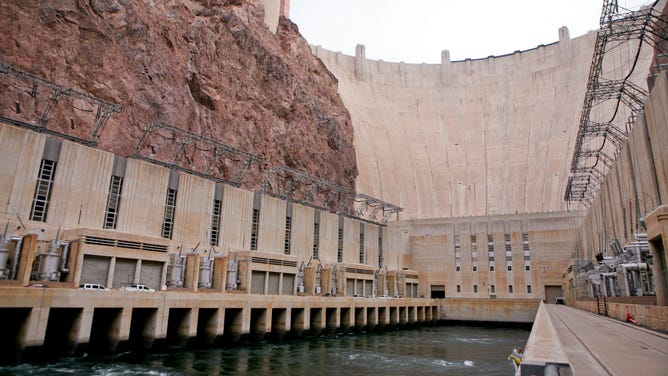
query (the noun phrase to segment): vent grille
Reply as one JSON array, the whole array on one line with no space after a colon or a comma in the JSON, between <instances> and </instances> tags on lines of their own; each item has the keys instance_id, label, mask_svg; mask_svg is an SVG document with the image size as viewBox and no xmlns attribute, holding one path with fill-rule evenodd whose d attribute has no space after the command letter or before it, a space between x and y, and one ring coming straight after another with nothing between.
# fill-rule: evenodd
<instances>
[{"instance_id":1,"label":"vent grille","mask_svg":"<svg viewBox=\"0 0 668 376\"><path fill-rule=\"evenodd\" d=\"M294 267L298 266L296 261L283 260L270 258L258 257L251 257L251 262L261 264L275 265L278 266Z\"/></svg>"},{"instance_id":2,"label":"vent grille","mask_svg":"<svg viewBox=\"0 0 668 376\"><path fill-rule=\"evenodd\" d=\"M167 252L167 246L147 243L129 241L90 236L84 236L84 243L87 244L98 245L112 247L129 249L150 251Z\"/></svg>"}]
</instances>

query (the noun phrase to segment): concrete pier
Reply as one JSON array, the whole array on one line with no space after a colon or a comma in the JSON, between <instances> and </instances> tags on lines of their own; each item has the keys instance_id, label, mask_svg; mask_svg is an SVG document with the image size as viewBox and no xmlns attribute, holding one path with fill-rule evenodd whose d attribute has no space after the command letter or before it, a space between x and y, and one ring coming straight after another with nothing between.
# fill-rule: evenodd
<instances>
[{"instance_id":1,"label":"concrete pier","mask_svg":"<svg viewBox=\"0 0 668 376\"><path fill-rule=\"evenodd\" d=\"M144 292L131 292L115 290L93 291L68 288L54 288L42 289L15 287L0 287L0 322L4 323L0 333L3 342L0 348L0 357L12 359L32 359L33 355L47 354L54 356L88 353L99 354L129 350L139 351L158 350L163 346L184 346L191 343L204 345L233 343L240 340L259 340L265 338L297 337L307 334L315 335L353 331L376 330L392 325L427 325L438 319L442 301L417 298L366 298L264 295L205 292L196 293L184 288L178 291Z\"/></svg>"},{"instance_id":2,"label":"concrete pier","mask_svg":"<svg viewBox=\"0 0 668 376\"><path fill-rule=\"evenodd\" d=\"M642 327L563 305L541 304L528 341L521 368L521 375L632 375L637 376L666 375L668 371L668 334L647 329Z\"/></svg>"}]
</instances>

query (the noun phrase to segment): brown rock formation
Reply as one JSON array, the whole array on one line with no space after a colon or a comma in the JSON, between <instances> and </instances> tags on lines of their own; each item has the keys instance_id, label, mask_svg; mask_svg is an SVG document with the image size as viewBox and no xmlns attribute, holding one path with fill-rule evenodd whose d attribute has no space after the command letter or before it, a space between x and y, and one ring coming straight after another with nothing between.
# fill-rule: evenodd
<instances>
[{"instance_id":1,"label":"brown rock formation","mask_svg":"<svg viewBox=\"0 0 668 376\"><path fill-rule=\"evenodd\" d=\"M244 167L244 156L231 153L220 159L208 139L263 157L262 161L248 169L240 185L252 189L258 188L271 169L286 166L338 184L353 192L357 171L350 116L337 93L337 81L312 53L295 24L281 17L277 35L271 34L263 24L263 8L257 0L199 1L182 0L139 2L116 0L0 0L0 62L48 81L123 106L122 112L111 115L99 134L98 147L124 156L141 155L232 181ZM0 116L39 124L39 116L45 113L53 87L39 85L18 75L0 74ZM90 140L98 106L84 98L62 95L57 102L47 124L47 129ZM163 122L205 138L198 140L164 128L147 133L148 126ZM316 202L338 211L337 203L319 192Z\"/></svg>"}]
</instances>

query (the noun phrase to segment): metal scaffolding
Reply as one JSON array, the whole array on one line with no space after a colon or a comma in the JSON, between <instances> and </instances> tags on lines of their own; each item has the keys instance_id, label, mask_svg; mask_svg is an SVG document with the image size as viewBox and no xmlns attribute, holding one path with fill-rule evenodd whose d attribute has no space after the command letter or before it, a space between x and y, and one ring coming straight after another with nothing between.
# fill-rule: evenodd
<instances>
[{"instance_id":1,"label":"metal scaffolding","mask_svg":"<svg viewBox=\"0 0 668 376\"><path fill-rule=\"evenodd\" d=\"M630 128L635 122L644 105L648 92L630 80L637 65L643 45L649 45L661 54L667 37L665 16L655 8L658 1L648 8L634 11L620 7L616 0L604 0L600 21L600 29L597 34L594 50L580 122L570 169L571 175L568 180L564 200L569 201L578 201L590 207L600 188L608 172L612 167L618 153L626 142ZM604 65L607 56L621 45L627 45L637 40L637 49L629 71L616 76L611 72L604 72ZM607 119L596 119L592 112L593 107L605 107Z\"/></svg>"},{"instance_id":2,"label":"metal scaffolding","mask_svg":"<svg viewBox=\"0 0 668 376\"><path fill-rule=\"evenodd\" d=\"M259 166L263 161L262 157L247 152L192 132L185 130L164 122L156 122L145 127L142 135L135 145L136 152L130 157L149 161L172 169L176 169L206 178L236 186L240 186L247 171L255 166ZM200 168L194 163L195 159L206 162Z\"/></svg>"},{"instance_id":3,"label":"metal scaffolding","mask_svg":"<svg viewBox=\"0 0 668 376\"><path fill-rule=\"evenodd\" d=\"M380 224L386 224L391 214L402 212L402 208L364 194L358 194L338 184L332 182L286 166L272 169L265 173L261 186L264 193L290 201L295 202L326 211L331 211L330 203L334 202L338 203L339 211L345 210L354 205L354 217L370 222Z\"/></svg>"},{"instance_id":4,"label":"metal scaffolding","mask_svg":"<svg viewBox=\"0 0 668 376\"><path fill-rule=\"evenodd\" d=\"M362 218L376 222L387 223L391 215L403 211L403 208L391 204L364 194L355 194L353 199L356 205L356 216Z\"/></svg>"},{"instance_id":5,"label":"metal scaffolding","mask_svg":"<svg viewBox=\"0 0 668 376\"><path fill-rule=\"evenodd\" d=\"M70 97L82 100L92 105L97 106L95 118L91 128L88 141L93 145L96 145L103 128L106 122L111 115L122 112L123 108L120 104L110 103L86 93L79 92L73 89L52 82L27 72L18 69L10 65L0 61L0 77L11 75L32 85L32 89L30 95L34 98L40 86L46 87L50 92L48 101L40 111L36 121L37 126L46 130L49 121L58 102L64 97Z\"/></svg>"},{"instance_id":6,"label":"metal scaffolding","mask_svg":"<svg viewBox=\"0 0 668 376\"><path fill-rule=\"evenodd\" d=\"M270 170L265 173L262 180L261 187L262 191L268 194L288 200L300 203L323 210L330 210L328 202L339 202L344 208L346 198L350 193L348 189L338 184L332 182L286 166L281 166Z\"/></svg>"}]
</instances>

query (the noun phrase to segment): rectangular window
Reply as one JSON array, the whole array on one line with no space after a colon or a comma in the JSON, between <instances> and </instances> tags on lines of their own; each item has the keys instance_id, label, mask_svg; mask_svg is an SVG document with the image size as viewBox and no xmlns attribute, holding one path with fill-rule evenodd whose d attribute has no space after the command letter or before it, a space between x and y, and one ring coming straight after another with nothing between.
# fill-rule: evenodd
<instances>
[{"instance_id":1,"label":"rectangular window","mask_svg":"<svg viewBox=\"0 0 668 376\"><path fill-rule=\"evenodd\" d=\"M286 215L285 230L284 250L284 254L289 255L291 252L291 217L287 216Z\"/></svg>"},{"instance_id":2,"label":"rectangular window","mask_svg":"<svg viewBox=\"0 0 668 376\"><path fill-rule=\"evenodd\" d=\"M52 187L54 181L55 171L57 163L54 161L42 159L38 179L33 198L30 219L34 221L45 222L49 204Z\"/></svg>"},{"instance_id":3,"label":"rectangular window","mask_svg":"<svg viewBox=\"0 0 668 376\"><path fill-rule=\"evenodd\" d=\"M343 229L339 228L338 231L338 237L337 256L337 262L339 262L339 263L343 262L342 258L343 252Z\"/></svg>"},{"instance_id":4,"label":"rectangular window","mask_svg":"<svg viewBox=\"0 0 668 376\"><path fill-rule=\"evenodd\" d=\"M217 246L219 245L220 219L221 215L222 204L222 200L213 200L213 206L211 222L210 241L210 245Z\"/></svg>"},{"instance_id":5,"label":"rectangular window","mask_svg":"<svg viewBox=\"0 0 668 376\"><path fill-rule=\"evenodd\" d=\"M478 293L478 285L473 285L473 291L474 293Z\"/></svg>"},{"instance_id":6,"label":"rectangular window","mask_svg":"<svg viewBox=\"0 0 668 376\"><path fill-rule=\"evenodd\" d=\"M493 236L494 235L491 234L487 235L488 243L488 252L494 252L494 249Z\"/></svg>"},{"instance_id":7,"label":"rectangular window","mask_svg":"<svg viewBox=\"0 0 668 376\"><path fill-rule=\"evenodd\" d=\"M378 241L378 252L379 250L378 259L378 265L380 268L383 264L383 256L382 237L382 228L380 228L379 231L380 231Z\"/></svg>"},{"instance_id":8,"label":"rectangular window","mask_svg":"<svg viewBox=\"0 0 668 376\"><path fill-rule=\"evenodd\" d=\"M165 209L162 230L162 237L164 238L171 239L172 237L174 222L175 212L175 208L177 192L175 189L168 189L165 202Z\"/></svg>"},{"instance_id":9,"label":"rectangular window","mask_svg":"<svg viewBox=\"0 0 668 376\"><path fill-rule=\"evenodd\" d=\"M508 285L508 292L512 294L513 292L513 285Z\"/></svg>"},{"instance_id":10,"label":"rectangular window","mask_svg":"<svg viewBox=\"0 0 668 376\"><path fill-rule=\"evenodd\" d=\"M473 265L472 270L474 271L472 272L477 272L477 265Z\"/></svg>"},{"instance_id":11,"label":"rectangular window","mask_svg":"<svg viewBox=\"0 0 668 376\"><path fill-rule=\"evenodd\" d=\"M458 273L461 269L461 266L460 265L456 265L456 270Z\"/></svg>"},{"instance_id":12,"label":"rectangular window","mask_svg":"<svg viewBox=\"0 0 668 376\"><path fill-rule=\"evenodd\" d=\"M319 223L314 223L314 228L313 249L313 258L315 259L319 259Z\"/></svg>"},{"instance_id":13,"label":"rectangular window","mask_svg":"<svg viewBox=\"0 0 668 376\"><path fill-rule=\"evenodd\" d=\"M252 214L252 225L251 229L250 250L252 251L257 250L258 235L259 225L259 209L253 209Z\"/></svg>"},{"instance_id":14,"label":"rectangular window","mask_svg":"<svg viewBox=\"0 0 668 376\"><path fill-rule=\"evenodd\" d=\"M495 267L492 263L489 267L489 271L495 271Z\"/></svg>"},{"instance_id":15,"label":"rectangular window","mask_svg":"<svg viewBox=\"0 0 668 376\"><path fill-rule=\"evenodd\" d=\"M123 178L121 177L112 175L109 188L107 205L105 215L105 220L102 228L109 229L116 229L117 224L118 212L120 202L120 198L122 189Z\"/></svg>"},{"instance_id":16,"label":"rectangular window","mask_svg":"<svg viewBox=\"0 0 668 376\"><path fill-rule=\"evenodd\" d=\"M459 293L461 292L461 289L460 285L456 285L456 292Z\"/></svg>"},{"instance_id":17,"label":"rectangular window","mask_svg":"<svg viewBox=\"0 0 668 376\"><path fill-rule=\"evenodd\" d=\"M359 248L359 262L360 264L364 264L365 262L365 258L364 239L364 233L360 233L359 239L360 243Z\"/></svg>"},{"instance_id":18,"label":"rectangular window","mask_svg":"<svg viewBox=\"0 0 668 376\"><path fill-rule=\"evenodd\" d=\"M495 292L495 285L490 285L490 291L493 295Z\"/></svg>"},{"instance_id":19,"label":"rectangular window","mask_svg":"<svg viewBox=\"0 0 668 376\"><path fill-rule=\"evenodd\" d=\"M507 271L512 271L512 265L507 265Z\"/></svg>"},{"instance_id":20,"label":"rectangular window","mask_svg":"<svg viewBox=\"0 0 668 376\"><path fill-rule=\"evenodd\" d=\"M530 271L531 269L530 265L528 263L526 266L525 264L525 269L526 271Z\"/></svg>"},{"instance_id":21,"label":"rectangular window","mask_svg":"<svg viewBox=\"0 0 668 376\"><path fill-rule=\"evenodd\" d=\"M531 294L532 292L532 287L531 285L527 285L527 293Z\"/></svg>"}]
</instances>

